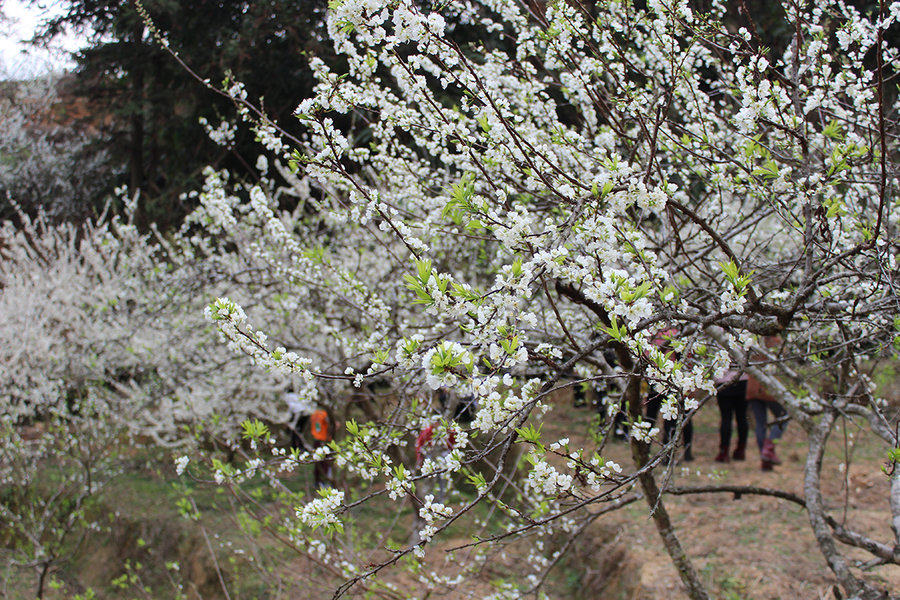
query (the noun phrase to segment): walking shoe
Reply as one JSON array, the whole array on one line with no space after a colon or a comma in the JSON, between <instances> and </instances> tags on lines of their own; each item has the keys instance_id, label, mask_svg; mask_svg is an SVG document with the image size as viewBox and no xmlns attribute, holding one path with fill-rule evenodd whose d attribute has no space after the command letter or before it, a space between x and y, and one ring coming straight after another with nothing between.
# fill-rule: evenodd
<instances>
[{"instance_id":1,"label":"walking shoe","mask_svg":"<svg viewBox=\"0 0 900 600\"><path fill-rule=\"evenodd\" d=\"M777 456L774 443L770 439L766 439L763 444L760 455L762 460L773 465L777 465L781 464L781 460Z\"/></svg>"},{"instance_id":2,"label":"walking shoe","mask_svg":"<svg viewBox=\"0 0 900 600\"><path fill-rule=\"evenodd\" d=\"M728 449L720 447L719 451L714 460L715 462L724 463L729 463Z\"/></svg>"},{"instance_id":3,"label":"walking shoe","mask_svg":"<svg viewBox=\"0 0 900 600\"><path fill-rule=\"evenodd\" d=\"M736 447L732 455L732 459L736 461L742 461L746 459L746 443L739 442ZM719 461L722 462L728 462L727 461Z\"/></svg>"},{"instance_id":4,"label":"walking shoe","mask_svg":"<svg viewBox=\"0 0 900 600\"><path fill-rule=\"evenodd\" d=\"M766 460L762 460L761 463L761 470L764 471L772 471L774 467L774 463L771 462Z\"/></svg>"}]
</instances>

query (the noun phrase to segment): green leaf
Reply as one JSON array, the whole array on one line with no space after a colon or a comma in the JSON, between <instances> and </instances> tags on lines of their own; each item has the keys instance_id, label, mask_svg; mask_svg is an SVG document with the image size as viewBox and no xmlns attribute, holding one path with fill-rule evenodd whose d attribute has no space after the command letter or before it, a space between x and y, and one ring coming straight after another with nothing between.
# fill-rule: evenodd
<instances>
[{"instance_id":1,"label":"green leaf","mask_svg":"<svg viewBox=\"0 0 900 600\"><path fill-rule=\"evenodd\" d=\"M826 218L830 219L836 216L842 216L847 214L842 201L835 197L825 199L824 205L826 208Z\"/></svg>"},{"instance_id":2,"label":"green leaf","mask_svg":"<svg viewBox=\"0 0 900 600\"><path fill-rule=\"evenodd\" d=\"M427 260L416 260L416 266L419 279L423 284L428 282L430 278L432 270L432 265L431 261L426 259Z\"/></svg>"},{"instance_id":3,"label":"green leaf","mask_svg":"<svg viewBox=\"0 0 900 600\"><path fill-rule=\"evenodd\" d=\"M480 490L487 487L487 482L483 474L479 472L473 472L468 475L468 480L475 488Z\"/></svg>"},{"instance_id":4,"label":"green leaf","mask_svg":"<svg viewBox=\"0 0 900 600\"><path fill-rule=\"evenodd\" d=\"M601 196L601 198L604 198L612 191L613 187L613 182L611 181L607 181L604 185L602 189Z\"/></svg>"},{"instance_id":5,"label":"green leaf","mask_svg":"<svg viewBox=\"0 0 900 600\"><path fill-rule=\"evenodd\" d=\"M241 423L242 429L242 438L253 440L267 439L269 435L269 430L267 426L256 418L251 421L247 420Z\"/></svg>"},{"instance_id":6,"label":"green leaf","mask_svg":"<svg viewBox=\"0 0 900 600\"><path fill-rule=\"evenodd\" d=\"M841 128L840 124L835 120L831 120L822 130L823 135L833 140L842 141L844 138Z\"/></svg>"},{"instance_id":7,"label":"green leaf","mask_svg":"<svg viewBox=\"0 0 900 600\"><path fill-rule=\"evenodd\" d=\"M416 277L405 273L404 278L407 283L406 287L415 293L417 297L414 303L431 305L434 301L427 287L429 282L432 277L432 264L430 260L421 260L415 259L416 271ZM447 281L439 281L438 286L442 291L446 291Z\"/></svg>"},{"instance_id":8,"label":"green leaf","mask_svg":"<svg viewBox=\"0 0 900 600\"><path fill-rule=\"evenodd\" d=\"M737 267L733 260L729 260L728 262L721 262L718 264L728 280L732 282L739 276L739 272Z\"/></svg>"},{"instance_id":9,"label":"green leaf","mask_svg":"<svg viewBox=\"0 0 900 600\"><path fill-rule=\"evenodd\" d=\"M761 176L767 179L773 179L779 177L779 170L777 164L772 160L768 160L763 166L752 171L752 175L757 176Z\"/></svg>"},{"instance_id":10,"label":"green leaf","mask_svg":"<svg viewBox=\"0 0 900 600\"><path fill-rule=\"evenodd\" d=\"M523 261L522 258L517 258L511 266L511 274L513 278L517 278L521 276L522 272Z\"/></svg>"},{"instance_id":11,"label":"green leaf","mask_svg":"<svg viewBox=\"0 0 900 600\"><path fill-rule=\"evenodd\" d=\"M617 322L616 314L612 314L610 319L611 323L610 327L605 327L601 325L600 329L612 338L620 342L622 341L627 333L627 329L624 324L620 327Z\"/></svg>"},{"instance_id":12,"label":"green leaf","mask_svg":"<svg viewBox=\"0 0 900 600\"><path fill-rule=\"evenodd\" d=\"M536 444L540 442L542 424L540 424L536 430L532 424L526 427L518 428L515 430L525 441Z\"/></svg>"}]
</instances>

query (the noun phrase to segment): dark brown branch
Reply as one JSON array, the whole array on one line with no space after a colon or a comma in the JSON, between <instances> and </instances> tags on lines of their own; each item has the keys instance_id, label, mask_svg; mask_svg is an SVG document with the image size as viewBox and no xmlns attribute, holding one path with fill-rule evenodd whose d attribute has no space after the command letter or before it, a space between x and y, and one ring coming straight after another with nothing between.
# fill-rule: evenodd
<instances>
[{"instance_id":1,"label":"dark brown branch","mask_svg":"<svg viewBox=\"0 0 900 600\"><path fill-rule=\"evenodd\" d=\"M739 499L743 495L757 495L768 496L786 500L806 508L806 502L802 497L792 493L781 490L754 486L736 485L710 485L708 486L684 487L676 487L668 488L665 492L674 495L685 495L709 493L730 493L734 494L735 499Z\"/></svg>"},{"instance_id":2,"label":"dark brown branch","mask_svg":"<svg viewBox=\"0 0 900 600\"><path fill-rule=\"evenodd\" d=\"M692 600L709 600L709 594L678 538L662 498L662 493L657 484L652 470L643 468L650 462L649 445L632 436L631 441L632 459L639 472L638 478L648 504L652 511L652 518L662 541ZM628 378L623 397L627 404L630 418L636 422L641 416L640 375L634 372L636 365L627 347L620 342L611 342L611 347L615 350L619 363L624 370L632 373ZM559 293L590 309L605 325L610 326L609 316L603 307L587 298L578 290L569 284L557 281L556 288Z\"/></svg>"}]
</instances>

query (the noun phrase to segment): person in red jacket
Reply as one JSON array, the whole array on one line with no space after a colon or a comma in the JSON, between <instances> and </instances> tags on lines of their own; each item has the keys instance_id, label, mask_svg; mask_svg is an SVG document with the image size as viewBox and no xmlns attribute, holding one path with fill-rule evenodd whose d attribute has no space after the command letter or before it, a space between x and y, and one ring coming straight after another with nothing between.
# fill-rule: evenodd
<instances>
[{"instance_id":1,"label":"person in red jacket","mask_svg":"<svg viewBox=\"0 0 900 600\"><path fill-rule=\"evenodd\" d=\"M420 467L431 450L437 445L437 442L433 442L434 431L437 423L432 423L423 429L417 437L415 444L416 467ZM448 432L445 444L447 449L452 449L455 442L455 432L451 427Z\"/></svg>"}]
</instances>

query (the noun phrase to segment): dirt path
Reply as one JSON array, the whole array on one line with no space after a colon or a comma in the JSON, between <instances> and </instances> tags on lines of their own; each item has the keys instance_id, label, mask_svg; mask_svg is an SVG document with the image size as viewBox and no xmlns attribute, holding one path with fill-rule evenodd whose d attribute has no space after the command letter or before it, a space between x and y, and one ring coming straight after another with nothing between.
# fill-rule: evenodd
<instances>
[{"instance_id":1,"label":"dirt path","mask_svg":"<svg viewBox=\"0 0 900 600\"><path fill-rule=\"evenodd\" d=\"M736 499L732 494L714 494L668 497L666 501L683 542L714 596L726 600L750 599L757 600L834 598L832 587L835 582L818 549L804 510L791 502L767 497L746 496ZM852 437L840 431L830 441L823 470L825 498L835 517L885 542L890 539L887 477L881 471L882 460L879 449L855 445ZM695 462L676 465L672 485L693 486L726 483L774 488L802 495L802 467L806 452L803 433L796 424L791 424L777 449L784 463L770 472L762 472L751 426L747 461L722 464L712 460L718 450L718 410L708 405L695 418ZM618 578L603 597L645 599L686 597L675 570L670 564L644 506L633 506L607 520L604 526L616 523L619 542L627 551L624 567L638 572ZM880 566L870 573L889 589L900 590L900 566ZM628 452L624 443L610 448L611 457L627 460ZM851 457L849 473L842 465L846 449ZM866 553L850 551L849 557L866 560Z\"/></svg>"}]
</instances>

